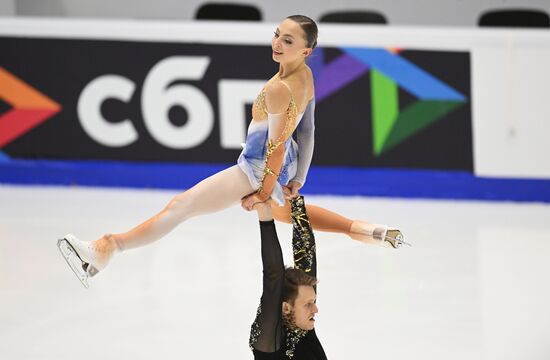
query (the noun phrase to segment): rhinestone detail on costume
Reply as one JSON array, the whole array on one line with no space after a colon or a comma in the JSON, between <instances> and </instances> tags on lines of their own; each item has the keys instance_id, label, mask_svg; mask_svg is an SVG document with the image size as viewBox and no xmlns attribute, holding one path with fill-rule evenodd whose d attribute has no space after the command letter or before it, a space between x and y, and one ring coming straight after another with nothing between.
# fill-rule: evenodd
<instances>
[{"instance_id":1,"label":"rhinestone detail on costume","mask_svg":"<svg viewBox=\"0 0 550 360\"><path fill-rule=\"evenodd\" d=\"M298 108L291 92L291 96L289 104L285 113L286 120L285 121L285 126L280 136L274 141L269 138L266 148L266 154L264 164L264 170L257 193L261 195L263 193L269 197L270 194L265 194L263 190L265 178L269 175L278 178L279 174L268 167L268 161L277 148L284 143L291 134L294 128L295 122L298 115ZM267 111L265 103L265 87L257 97L253 105L252 114L253 112L253 118L258 119L263 119L267 118Z\"/></svg>"},{"instance_id":2,"label":"rhinestone detail on costume","mask_svg":"<svg viewBox=\"0 0 550 360\"><path fill-rule=\"evenodd\" d=\"M251 350L255 349L253 348L254 344L258 341L258 339L261 333L261 331L258 321L259 323L259 317L261 313L262 309L261 308L261 302L258 307L255 319L251 327L251 331L249 341L249 345Z\"/></svg>"},{"instance_id":3,"label":"rhinestone detail on costume","mask_svg":"<svg viewBox=\"0 0 550 360\"><path fill-rule=\"evenodd\" d=\"M253 104L252 109L252 115L253 119L258 120L265 120L267 117L267 110L265 104L265 88L263 88L256 98Z\"/></svg>"},{"instance_id":4,"label":"rhinestone detail on costume","mask_svg":"<svg viewBox=\"0 0 550 360\"><path fill-rule=\"evenodd\" d=\"M311 240L311 226L306 212L304 200L302 196L296 198L291 200L291 217L294 234L292 248L293 246L294 263L294 267L302 270L307 273L311 271L315 254L315 245Z\"/></svg>"},{"instance_id":5,"label":"rhinestone detail on costume","mask_svg":"<svg viewBox=\"0 0 550 360\"><path fill-rule=\"evenodd\" d=\"M300 340L304 337L305 337L308 332L309 331L297 328L292 329L286 328L286 349L285 354L289 359L293 359L294 353L296 346Z\"/></svg>"}]
</instances>

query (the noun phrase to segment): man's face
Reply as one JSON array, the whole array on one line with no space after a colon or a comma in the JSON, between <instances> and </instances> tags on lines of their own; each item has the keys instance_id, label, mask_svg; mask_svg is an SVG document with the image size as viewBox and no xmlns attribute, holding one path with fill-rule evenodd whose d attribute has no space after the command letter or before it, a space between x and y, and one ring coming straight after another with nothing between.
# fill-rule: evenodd
<instances>
[{"instance_id":1,"label":"man's face","mask_svg":"<svg viewBox=\"0 0 550 360\"><path fill-rule=\"evenodd\" d=\"M293 312L295 325L302 330L312 330L314 327L315 321L314 317L318 310L316 303L316 294L312 286L299 286L298 291L298 295L293 304L283 303L283 312L286 314Z\"/></svg>"}]
</instances>

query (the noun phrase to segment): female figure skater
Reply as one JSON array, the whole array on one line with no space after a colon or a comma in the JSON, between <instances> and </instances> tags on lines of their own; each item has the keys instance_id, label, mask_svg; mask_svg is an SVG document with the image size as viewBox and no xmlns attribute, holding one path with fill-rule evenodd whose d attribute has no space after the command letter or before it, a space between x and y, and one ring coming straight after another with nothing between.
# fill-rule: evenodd
<instances>
[{"instance_id":1,"label":"female figure skater","mask_svg":"<svg viewBox=\"0 0 550 360\"><path fill-rule=\"evenodd\" d=\"M285 200L296 196L299 188L304 184L313 153L314 109L315 105L312 73L305 61L317 43L317 27L314 21L303 15L294 15L285 19L275 31L272 41L272 59L279 64L279 71L264 86L253 105L252 112L253 118L249 127L245 147L239 157L237 164L202 181L190 189L174 197L159 213L125 233L107 234L94 241L84 242L70 234L58 241L58 246L70 266L86 288L88 278L104 268L115 252L143 246L159 239L190 217L222 210L244 199L243 206L249 209L256 203L271 199L275 220L290 223L290 205ZM308 212L314 229L332 232L345 233L353 239L369 243L388 244L396 248L404 243L400 231L386 226L351 220L314 205L308 205ZM297 143L291 138L296 129Z\"/></svg>"},{"instance_id":2,"label":"female figure skater","mask_svg":"<svg viewBox=\"0 0 550 360\"><path fill-rule=\"evenodd\" d=\"M267 359L322 360L327 358L314 329L315 315L318 311L316 303L316 255L315 240L306 211L303 196L298 196L290 201L293 232L292 242L293 246L294 268L285 269L282 254L273 219L270 205L263 203L258 203L253 207L257 211L260 222L262 265L263 263L263 292L255 320L252 326L249 343L255 359L260 360Z\"/></svg>"}]
</instances>

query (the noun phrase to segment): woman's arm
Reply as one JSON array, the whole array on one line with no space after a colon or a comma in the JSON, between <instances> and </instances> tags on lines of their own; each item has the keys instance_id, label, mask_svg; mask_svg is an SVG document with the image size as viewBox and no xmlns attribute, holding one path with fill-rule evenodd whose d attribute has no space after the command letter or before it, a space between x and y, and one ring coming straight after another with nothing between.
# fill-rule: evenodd
<instances>
[{"instance_id":1,"label":"woman's arm","mask_svg":"<svg viewBox=\"0 0 550 360\"><path fill-rule=\"evenodd\" d=\"M295 103L291 102L291 98L290 89L281 82L271 84L266 87L265 101L268 114L269 129L268 134L268 144L266 150L266 155L264 173L261 184L256 195L260 201L266 201L270 197L280 172L283 163L285 152L284 144L291 135L294 130L297 113L297 108Z\"/></svg>"},{"instance_id":2,"label":"woman's arm","mask_svg":"<svg viewBox=\"0 0 550 360\"><path fill-rule=\"evenodd\" d=\"M308 171L311 163L314 149L314 134L315 126L314 122L315 98L312 98L308 104L301 120L296 129L296 138L298 146L298 160L297 175L291 180L300 183L300 187L304 185L306 180Z\"/></svg>"},{"instance_id":3,"label":"woman's arm","mask_svg":"<svg viewBox=\"0 0 550 360\"><path fill-rule=\"evenodd\" d=\"M261 252L263 268L263 291L260 304L256 318L251 328L250 341L251 348L262 352L276 352L281 346L282 333L281 310L281 297L284 278L284 266L283 257L271 211L270 205L262 203L255 206L260 222L261 246Z\"/></svg>"}]
</instances>

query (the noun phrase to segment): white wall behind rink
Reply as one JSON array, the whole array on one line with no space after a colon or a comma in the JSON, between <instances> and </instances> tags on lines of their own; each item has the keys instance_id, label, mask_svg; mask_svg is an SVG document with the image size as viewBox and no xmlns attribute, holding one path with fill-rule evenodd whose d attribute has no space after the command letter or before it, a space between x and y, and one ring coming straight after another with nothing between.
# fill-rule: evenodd
<instances>
[{"instance_id":1,"label":"white wall behind rink","mask_svg":"<svg viewBox=\"0 0 550 360\"><path fill-rule=\"evenodd\" d=\"M365 26L322 24L318 43L322 46L360 46L393 47L422 50L470 51L472 63L472 108L474 159L475 174L479 176L550 179L550 94L548 90L550 82L550 32L543 30L468 29L458 28ZM163 42L184 42L268 45L277 24L225 22L120 21L108 20L42 19L28 18L0 18L0 36L127 40Z\"/></svg>"}]
</instances>

